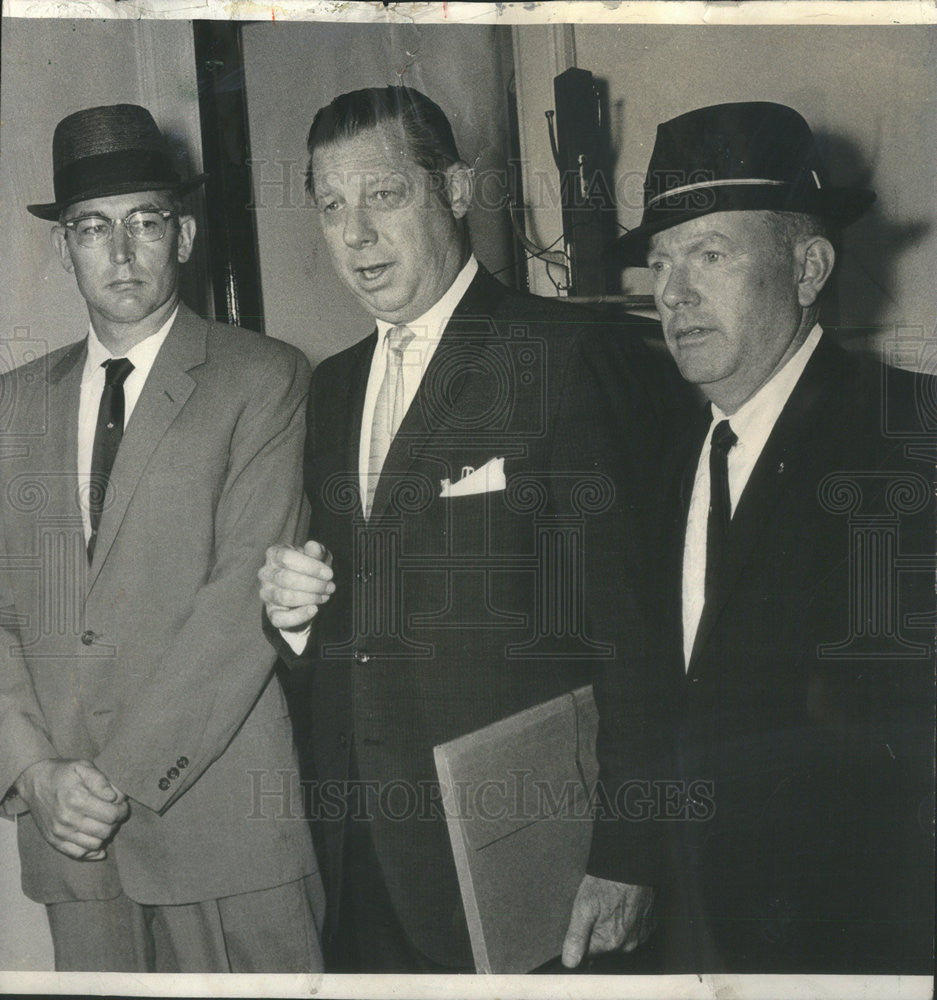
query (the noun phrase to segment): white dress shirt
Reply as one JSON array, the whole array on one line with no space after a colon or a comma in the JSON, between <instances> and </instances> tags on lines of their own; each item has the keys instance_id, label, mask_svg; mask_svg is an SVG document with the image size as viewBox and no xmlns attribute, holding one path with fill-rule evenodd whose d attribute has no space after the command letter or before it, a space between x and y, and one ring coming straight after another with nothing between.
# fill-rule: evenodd
<instances>
[{"instance_id":1,"label":"white dress shirt","mask_svg":"<svg viewBox=\"0 0 937 1000\"><path fill-rule=\"evenodd\" d=\"M477 260L472 254L445 294L424 314L405 324L393 324L376 318L378 334L376 347L373 355L363 408L359 446L359 489L363 508L367 491L371 437L375 407L387 366L387 333L396 325L405 325L415 334L403 352L402 369L404 385L404 416L415 397L424 374L434 354L444 330L478 270Z\"/></svg>"},{"instance_id":2,"label":"white dress shirt","mask_svg":"<svg viewBox=\"0 0 937 1000\"><path fill-rule=\"evenodd\" d=\"M101 397L105 386L105 370L101 365L114 356L98 339L93 326L89 326L86 360L81 381L78 417L77 466L79 481L79 500L86 544L90 540L91 530L89 504L89 493L93 448ZM156 358L177 315L178 306L158 331L137 344L124 355L134 366L124 382L124 429L128 426L130 419Z\"/></svg>"},{"instance_id":3,"label":"white dress shirt","mask_svg":"<svg viewBox=\"0 0 937 1000\"><path fill-rule=\"evenodd\" d=\"M822 328L816 324L797 352L748 400L729 418L715 404L711 405L713 419L702 448L695 476L689 508L683 560L682 607L685 668L688 667L704 604L708 515L710 500L709 456L713 431L717 423L727 418L738 440L728 453L727 459L731 512L733 516L756 463L781 413L822 336Z\"/></svg>"},{"instance_id":4,"label":"white dress shirt","mask_svg":"<svg viewBox=\"0 0 937 1000\"><path fill-rule=\"evenodd\" d=\"M376 318L378 337L371 364L363 407L359 445L359 490L363 509L366 503L372 426L377 400L387 367L387 332L396 325L406 325L415 335L403 352L402 369L404 384L404 415L413 402L426 369L455 310L478 271L478 261L472 254L449 288L439 300L424 314L404 324L394 324ZM302 630L280 630L287 643L298 654L304 650L311 629L311 623Z\"/></svg>"}]
</instances>

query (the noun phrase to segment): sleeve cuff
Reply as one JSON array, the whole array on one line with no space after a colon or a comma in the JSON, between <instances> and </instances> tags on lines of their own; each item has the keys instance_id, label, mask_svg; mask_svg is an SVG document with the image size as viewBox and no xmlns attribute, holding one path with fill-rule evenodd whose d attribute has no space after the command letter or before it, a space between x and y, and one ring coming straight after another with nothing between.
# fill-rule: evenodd
<instances>
[{"instance_id":1,"label":"sleeve cuff","mask_svg":"<svg viewBox=\"0 0 937 1000\"><path fill-rule=\"evenodd\" d=\"M279 633L295 655L300 656L305 651L311 631L311 623L300 631L285 629L278 629Z\"/></svg>"}]
</instances>

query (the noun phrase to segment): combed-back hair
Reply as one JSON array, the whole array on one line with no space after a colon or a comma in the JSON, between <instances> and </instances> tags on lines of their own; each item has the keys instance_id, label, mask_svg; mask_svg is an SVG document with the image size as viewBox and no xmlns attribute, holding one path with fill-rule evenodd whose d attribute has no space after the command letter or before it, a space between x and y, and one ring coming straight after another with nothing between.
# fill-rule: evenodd
<instances>
[{"instance_id":1,"label":"combed-back hair","mask_svg":"<svg viewBox=\"0 0 937 1000\"><path fill-rule=\"evenodd\" d=\"M306 174L306 189L314 195L314 182L312 174L312 155L316 149L354 136L363 131L387 124L401 129L411 158L431 174L440 175L450 166L461 161L450 123L441 107L414 88L389 86L384 88L367 88L342 94L316 113L307 137L307 150L309 157Z\"/></svg>"}]
</instances>

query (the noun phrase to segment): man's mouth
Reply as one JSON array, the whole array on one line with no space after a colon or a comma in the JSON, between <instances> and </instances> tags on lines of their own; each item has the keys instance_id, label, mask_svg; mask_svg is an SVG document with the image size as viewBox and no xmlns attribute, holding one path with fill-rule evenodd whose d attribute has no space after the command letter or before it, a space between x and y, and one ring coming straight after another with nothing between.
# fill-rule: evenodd
<instances>
[{"instance_id":1,"label":"man's mouth","mask_svg":"<svg viewBox=\"0 0 937 1000\"><path fill-rule=\"evenodd\" d=\"M687 341L692 342L698 339L702 339L711 332L709 328L698 326L686 326L678 329L673 332L673 336L676 341L681 342Z\"/></svg>"},{"instance_id":2,"label":"man's mouth","mask_svg":"<svg viewBox=\"0 0 937 1000\"><path fill-rule=\"evenodd\" d=\"M376 281L382 277L392 265L387 262L359 267L354 270L358 276L363 282L367 283Z\"/></svg>"},{"instance_id":3,"label":"man's mouth","mask_svg":"<svg viewBox=\"0 0 937 1000\"><path fill-rule=\"evenodd\" d=\"M136 287L142 285L142 280L128 278L126 279L119 279L109 283L108 287L115 290L123 290Z\"/></svg>"}]
</instances>

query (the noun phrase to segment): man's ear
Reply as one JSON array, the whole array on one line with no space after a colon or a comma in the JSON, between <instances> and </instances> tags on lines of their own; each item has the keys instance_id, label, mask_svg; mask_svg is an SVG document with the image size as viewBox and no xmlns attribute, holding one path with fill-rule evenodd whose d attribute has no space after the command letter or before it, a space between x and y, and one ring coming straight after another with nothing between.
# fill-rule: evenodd
<instances>
[{"instance_id":1,"label":"man's ear","mask_svg":"<svg viewBox=\"0 0 937 1000\"><path fill-rule=\"evenodd\" d=\"M799 247L798 258L801 264L797 287L799 304L805 308L813 305L831 275L835 262L835 251L829 240L821 236L812 236Z\"/></svg>"},{"instance_id":2,"label":"man's ear","mask_svg":"<svg viewBox=\"0 0 937 1000\"><path fill-rule=\"evenodd\" d=\"M194 217L190 215L180 215L178 219L179 231L177 246L177 258L179 263L183 263L187 262L191 255L193 249L196 232L196 223Z\"/></svg>"},{"instance_id":3,"label":"man's ear","mask_svg":"<svg viewBox=\"0 0 937 1000\"><path fill-rule=\"evenodd\" d=\"M56 225L51 231L50 236L52 244L59 256L63 267L69 273L73 272L74 268L67 242L67 231L65 227Z\"/></svg>"},{"instance_id":4,"label":"man's ear","mask_svg":"<svg viewBox=\"0 0 937 1000\"><path fill-rule=\"evenodd\" d=\"M450 207L455 218L459 219L463 218L471 206L474 188L474 172L466 163L459 162L449 166L445 172L446 192Z\"/></svg>"}]
</instances>

